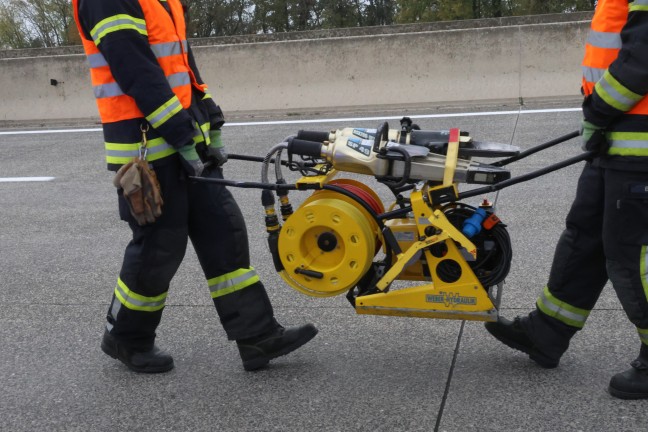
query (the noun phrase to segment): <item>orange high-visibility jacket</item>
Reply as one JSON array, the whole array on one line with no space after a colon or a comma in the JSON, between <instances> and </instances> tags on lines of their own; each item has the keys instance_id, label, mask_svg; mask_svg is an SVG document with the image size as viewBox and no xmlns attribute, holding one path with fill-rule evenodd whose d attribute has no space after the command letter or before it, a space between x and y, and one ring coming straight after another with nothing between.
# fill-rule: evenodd
<instances>
[{"instance_id":1,"label":"orange high-visibility jacket","mask_svg":"<svg viewBox=\"0 0 648 432\"><path fill-rule=\"evenodd\" d=\"M90 68L91 80L104 132L107 163L110 169L116 169L138 154L143 131L147 131L147 159L152 162L162 160L183 146L202 142L209 145L209 126L218 127L222 124L222 114L209 95L207 87L200 78L187 41L183 7L179 0L73 0L74 15Z\"/></svg>"},{"instance_id":2,"label":"orange high-visibility jacket","mask_svg":"<svg viewBox=\"0 0 648 432\"><path fill-rule=\"evenodd\" d=\"M610 144L609 154L615 156L648 157L648 66L648 0L599 0L591 25L590 33L587 40L583 65L583 77L582 88L586 98L583 108L585 119L597 125L606 127L606 135Z\"/></svg>"}]
</instances>

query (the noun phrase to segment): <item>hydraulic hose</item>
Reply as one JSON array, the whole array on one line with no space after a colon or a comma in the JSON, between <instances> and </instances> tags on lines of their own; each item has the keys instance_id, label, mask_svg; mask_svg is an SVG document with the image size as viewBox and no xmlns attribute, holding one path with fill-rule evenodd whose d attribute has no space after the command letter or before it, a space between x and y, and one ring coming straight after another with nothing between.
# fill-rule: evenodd
<instances>
[{"instance_id":1,"label":"hydraulic hose","mask_svg":"<svg viewBox=\"0 0 648 432\"><path fill-rule=\"evenodd\" d=\"M271 149L263 160L261 179L262 183L269 183L268 174L268 166L271 160L272 160L272 156L276 153L280 153L283 149L287 148L288 144L287 140L283 142L275 145ZM278 165L276 162L281 159L278 157L274 159L275 161L275 166L280 166L280 162Z\"/></svg>"}]
</instances>

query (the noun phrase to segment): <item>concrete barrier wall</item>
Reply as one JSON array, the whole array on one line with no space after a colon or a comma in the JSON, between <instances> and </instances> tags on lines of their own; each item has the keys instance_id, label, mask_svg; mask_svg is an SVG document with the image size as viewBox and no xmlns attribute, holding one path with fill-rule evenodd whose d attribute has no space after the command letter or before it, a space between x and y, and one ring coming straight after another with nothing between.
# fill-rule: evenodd
<instances>
[{"instance_id":1,"label":"concrete barrier wall","mask_svg":"<svg viewBox=\"0 0 648 432\"><path fill-rule=\"evenodd\" d=\"M487 101L535 98L559 98L579 95L580 65L590 14L570 14L503 20L482 20L448 24L382 27L344 32L304 32L281 38L276 35L251 37L247 39L226 38L193 40L192 44L203 78L210 86L211 92L226 112L266 110L280 110L292 114L304 109L374 105L440 104L464 101ZM78 46L64 49L44 51L37 50L7 51L0 55L0 121L97 118L84 55Z\"/></svg>"}]
</instances>

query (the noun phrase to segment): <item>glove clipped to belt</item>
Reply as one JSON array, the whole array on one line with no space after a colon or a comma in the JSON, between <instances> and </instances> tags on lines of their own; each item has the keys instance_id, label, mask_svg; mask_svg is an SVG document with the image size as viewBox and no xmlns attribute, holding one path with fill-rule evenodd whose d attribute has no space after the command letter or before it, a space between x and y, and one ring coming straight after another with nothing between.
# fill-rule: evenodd
<instances>
[{"instance_id":1,"label":"glove clipped to belt","mask_svg":"<svg viewBox=\"0 0 648 432\"><path fill-rule=\"evenodd\" d=\"M155 222L155 220L161 216L163 203L160 186L154 171L150 169L146 161L139 158L135 158L120 168L117 173L113 181L115 187L123 189L123 195L127 203L131 214L140 226Z\"/></svg>"}]
</instances>

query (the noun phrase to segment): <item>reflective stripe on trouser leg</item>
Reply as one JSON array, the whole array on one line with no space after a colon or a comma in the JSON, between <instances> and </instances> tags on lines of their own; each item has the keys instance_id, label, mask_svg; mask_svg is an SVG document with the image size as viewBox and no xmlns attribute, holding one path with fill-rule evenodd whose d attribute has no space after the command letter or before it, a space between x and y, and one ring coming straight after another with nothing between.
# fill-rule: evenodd
<instances>
[{"instance_id":1,"label":"reflective stripe on trouser leg","mask_svg":"<svg viewBox=\"0 0 648 432\"><path fill-rule=\"evenodd\" d=\"M591 311L579 308L560 300L553 295L546 285L543 292L537 301L537 306L542 312L548 316L556 319L567 325L581 329L582 329Z\"/></svg>"},{"instance_id":2,"label":"reflective stripe on trouser leg","mask_svg":"<svg viewBox=\"0 0 648 432\"><path fill-rule=\"evenodd\" d=\"M167 292L153 297L148 297L137 294L130 290L119 277L117 283L114 293L108 316L114 318L107 322L106 328L111 331L113 327L113 323L118 315L122 305L129 309L137 311L154 312L160 311L164 308Z\"/></svg>"},{"instance_id":3,"label":"reflective stripe on trouser leg","mask_svg":"<svg viewBox=\"0 0 648 432\"><path fill-rule=\"evenodd\" d=\"M641 249L640 260L640 274L645 297L648 301L648 263L647 246L643 245ZM648 329L637 328L638 333L641 341L644 345L648 346Z\"/></svg>"},{"instance_id":4,"label":"reflective stripe on trouser leg","mask_svg":"<svg viewBox=\"0 0 648 432\"><path fill-rule=\"evenodd\" d=\"M259 281L259 277L254 269L250 267L247 269L240 269L221 276L209 279L208 283L212 298L215 298L223 296L245 288Z\"/></svg>"},{"instance_id":5,"label":"reflective stripe on trouser leg","mask_svg":"<svg viewBox=\"0 0 648 432\"><path fill-rule=\"evenodd\" d=\"M587 162L578 181L575 199L566 218L565 227L557 243L547 284L551 295L580 310L589 311L593 309L608 279L602 234L604 215L604 170Z\"/></svg>"},{"instance_id":6,"label":"reflective stripe on trouser leg","mask_svg":"<svg viewBox=\"0 0 648 432\"><path fill-rule=\"evenodd\" d=\"M162 314L167 296L167 292L151 297L141 295L134 292L119 278L118 279L107 315L106 329L120 339L127 345L140 349L145 349L152 347L156 329ZM118 321L120 329L113 331Z\"/></svg>"},{"instance_id":7,"label":"reflective stripe on trouser leg","mask_svg":"<svg viewBox=\"0 0 648 432\"><path fill-rule=\"evenodd\" d=\"M648 346L648 329L645 329L637 328L638 333L641 341L642 343L643 344Z\"/></svg>"},{"instance_id":8,"label":"reflective stripe on trouser leg","mask_svg":"<svg viewBox=\"0 0 648 432\"><path fill-rule=\"evenodd\" d=\"M613 286L627 316L637 329L642 344L648 345L647 331L648 327L648 284L646 272L646 250L648 241L648 171L625 171L606 169L606 218L603 232L608 273Z\"/></svg>"},{"instance_id":9,"label":"reflective stripe on trouser leg","mask_svg":"<svg viewBox=\"0 0 648 432\"><path fill-rule=\"evenodd\" d=\"M194 182L189 185L190 214L189 235L206 278L209 282L212 297L222 325L230 340L242 339L256 336L276 328L273 309L265 289L250 264L249 247L245 221L238 205L228 189L220 185ZM209 178L222 178L222 170L212 169L202 174Z\"/></svg>"},{"instance_id":10,"label":"reflective stripe on trouser leg","mask_svg":"<svg viewBox=\"0 0 648 432\"><path fill-rule=\"evenodd\" d=\"M641 248L640 259L640 273L641 281L645 297L648 301L648 271L647 273L648 265L648 255L646 254L647 250L647 246L643 245Z\"/></svg>"},{"instance_id":11,"label":"reflective stripe on trouser leg","mask_svg":"<svg viewBox=\"0 0 648 432\"><path fill-rule=\"evenodd\" d=\"M133 218L123 197L119 192L120 216L129 224L133 236L126 248L118 282L115 288L107 319L109 332L124 344L140 349L153 346L156 330L161 318L170 282L183 259L186 249L188 237L187 222L187 183L179 181L181 170L179 159L155 168L156 175L161 186L165 204L161 217L151 224L140 227Z\"/></svg>"}]
</instances>

